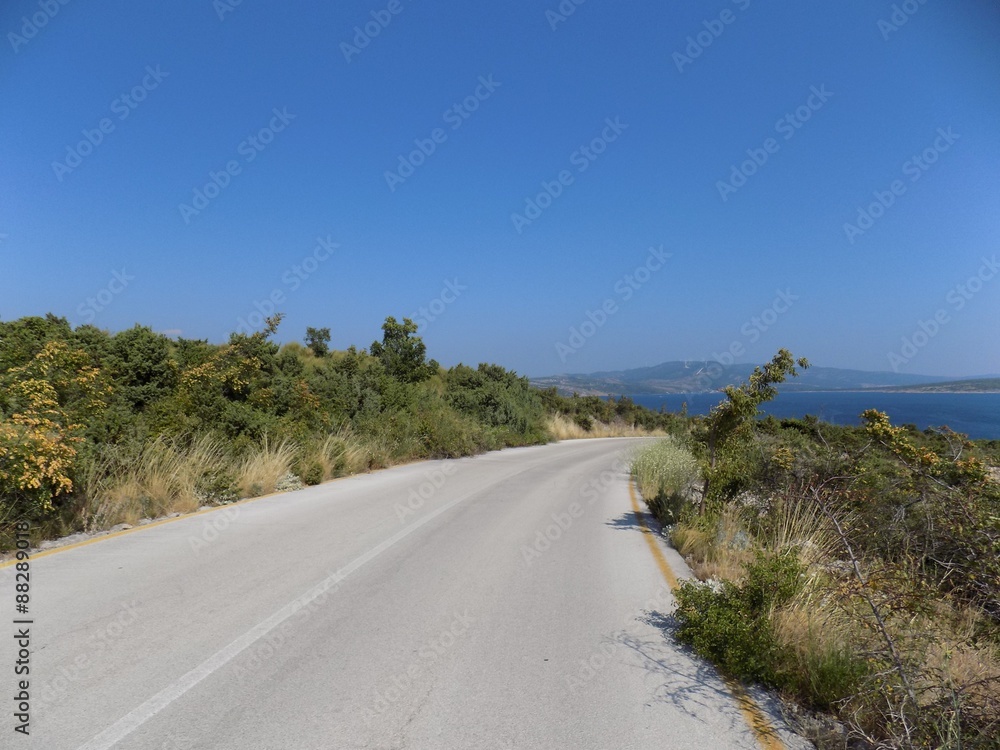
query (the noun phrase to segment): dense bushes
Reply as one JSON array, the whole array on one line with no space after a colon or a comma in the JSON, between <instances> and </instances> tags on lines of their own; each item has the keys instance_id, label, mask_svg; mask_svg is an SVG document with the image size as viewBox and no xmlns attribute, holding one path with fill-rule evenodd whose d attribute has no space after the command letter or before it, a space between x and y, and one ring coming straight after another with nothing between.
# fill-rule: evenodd
<instances>
[{"instance_id":1,"label":"dense bushes","mask_svg":"<svg viewBox=\"0 0 1000 750\"><path fill-rule=\"evenodd\" d=\"M539 416L542 412L542 403L536 391L530 388L526 378L521 378L497 365L480 364L476 370L460 364L448 372L445 398L448 404L461 413L469 415L482 423L498 430L512 440L517 440L520 435L536 440L542 437Z\"/></svg>"},{"instance_id":2,"label":"dense bushes","mask_svg":"<svg viewBox=\"0 0 1000 750\"><path fill-rule=\"evenodd\" d=\"M32 521L40 535L135 521L144 516L193 508L204 502L225 502L291 485L288 475L308 485L336 476L416 458L459 456L494 448L547 441L544 407L525 379L496 365L458 366L446 371L429 359L411 321L385 320L382 342L374 342L370 351L330 351L328 329L309 329L306 346L273 342L281 317L268 320L265 330L254 334L235 333L222 346L182 338L175 341L140 325L112 335L88 325L72 329L64 319L51 316L0 323L0 549L5 545L4 528L15 519Z\"/></svg>"}]
</instances>

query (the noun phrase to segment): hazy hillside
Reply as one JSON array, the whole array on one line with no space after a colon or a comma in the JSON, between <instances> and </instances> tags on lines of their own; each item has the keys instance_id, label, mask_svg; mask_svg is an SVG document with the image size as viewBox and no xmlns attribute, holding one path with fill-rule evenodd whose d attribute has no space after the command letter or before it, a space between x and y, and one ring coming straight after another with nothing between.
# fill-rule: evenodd
<instances>
[{"instance_id":1,"label":"hazy hillside","mask_svg":"<svg viewBox=\"0 0 1000 750\"><path fill-rule=\"evenodd\" d=\"M897 392L946 393L1000 392L1000 377L986 377L929 384L912 386L900 386L884 389Z\"/></svg>"},{"instance_id":2,"label":"hazy hillside","mask_svg":"<svg viewBox=\"0 0 1000 750\"><path fill-rule=\"evenodd\" d=\"M619 371L598 372L587 374L566 374L532 378L532 384L541 388L555 387L562 393L578 393L582 395L684 393L713 391L745 380L753 369L753 365L744 364L722 365L717 362L693 361L672 361L653 366ZM974 388L958 387L961 383L992 382L987 380L973 379L957 381L953 377L916 375L888 372L874 372L814 366L804 372L796 379L781 386L786 390L810 391L934 387L938 390L989 390L997 388ZM954 384L955 388L945 388L943 384Z\"/></svg>"}]
</instances>

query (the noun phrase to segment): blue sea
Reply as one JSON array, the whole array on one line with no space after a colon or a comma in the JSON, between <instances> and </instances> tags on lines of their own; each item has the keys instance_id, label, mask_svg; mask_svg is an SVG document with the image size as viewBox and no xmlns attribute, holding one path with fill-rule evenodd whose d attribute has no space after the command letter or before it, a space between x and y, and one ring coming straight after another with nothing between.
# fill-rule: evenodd
<instances>
[{"instance_id":1,"label":"blue sea","mask_svg":"<svg viewBox=\"0 0 1000 750\"><path fill-rule=\"evenodd\" d=\"M833 392L782 392L772 401L763 405L762 410L779 418L800 418L810 413L824 421L837 424L861 424L860 415L865 409L874 408L887 413L895 425L913 424L920 428L947 426L974 439L1000 439L1000 393L898 393L837 391ZM685 402L689 414L705 414L725 397L720 393L699 393L695 394L661 394L632 396L633 400L640 405L656 410L662 406L669 411L678 411Z\"/></svg>"}]
</instances>

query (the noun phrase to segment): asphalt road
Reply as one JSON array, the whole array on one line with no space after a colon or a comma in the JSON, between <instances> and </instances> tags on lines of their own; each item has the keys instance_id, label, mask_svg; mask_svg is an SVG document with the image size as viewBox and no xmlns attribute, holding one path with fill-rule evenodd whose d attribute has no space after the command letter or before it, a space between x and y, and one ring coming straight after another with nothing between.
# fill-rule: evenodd
<instances>
[{"instance_id":1,"label":"asphalt road","mask_svg":"<svg viewBox=\"0 0 1000 750\"><path fill-rule=\"evenodd\" d=\"M636 440L590 440L498 452L467 459L418 463L211 511L38 558L30 563L30 737L15 732L17 650L12 567L0 571L0 684L6 700L0 748L161 750L541 748L663 749L753 748L759 745L726 686L708 667L671 643L671 597L630 502L625 459ZM674 552L664 549L675 567L682 565Z\"/></svg>"}]
</instances>

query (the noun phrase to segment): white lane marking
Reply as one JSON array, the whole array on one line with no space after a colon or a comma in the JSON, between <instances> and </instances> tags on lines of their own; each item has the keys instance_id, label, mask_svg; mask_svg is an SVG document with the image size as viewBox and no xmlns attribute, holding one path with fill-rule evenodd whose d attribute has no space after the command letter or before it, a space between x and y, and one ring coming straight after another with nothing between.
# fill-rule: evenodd
<instances>
[{"instance_id":1,"label":"white lane marking","mask_svg":"<svg viewBox=\"0 0 1000 750\"><path fill-rule=\"evenodd\" d=\"M438 516L478 493L472 492L449 503L389 538L345 566L211 656L201 664L180 678L80 747L79 750L108 750L147 721L230 661L254 643L297 612L317 599L335 585L409 535Z\"/></svg>"}]
</instances>

